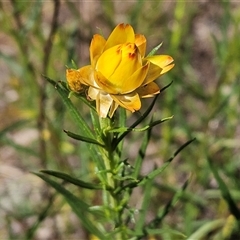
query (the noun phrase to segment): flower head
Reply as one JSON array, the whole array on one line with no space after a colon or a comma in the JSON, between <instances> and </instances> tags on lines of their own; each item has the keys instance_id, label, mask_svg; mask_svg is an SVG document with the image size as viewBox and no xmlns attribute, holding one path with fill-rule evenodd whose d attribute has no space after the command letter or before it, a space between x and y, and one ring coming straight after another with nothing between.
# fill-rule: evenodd
<instances>
[{"instance_id":1,"label":"flower head","mask_svg":"<svg viewBox=\"0 0 240 240\"><path fill-rule=\"evenodd\" d=\"M88 97L93 100L96 100L96 108L99 116L105 118L108 114L111 118L119 105L132 112L139 110L141 106L140 98L152 97L160 92L158 85L153 81L174 67L173 58L167 55L157 55L145 57L146 45L146 38L140 34L135 34L133 28L128 24L118 24L106 41L100 34L94 35L90 46L90 56L91 64L83 67L77 70L71 69L67 69L67 81L69 86L72 91L79 92L86 86L88 87Z\"/></svg>"}]
</instances>

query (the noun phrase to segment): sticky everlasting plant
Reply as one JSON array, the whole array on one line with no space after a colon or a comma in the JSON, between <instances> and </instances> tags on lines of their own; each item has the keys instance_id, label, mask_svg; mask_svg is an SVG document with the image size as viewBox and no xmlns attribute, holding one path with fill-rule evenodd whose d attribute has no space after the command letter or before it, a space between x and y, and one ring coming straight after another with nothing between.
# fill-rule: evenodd
<instances>
[{"instance_id":1,"label":"sticky everlasting plant","mask_svg":"<svg viewBox=\"0 0 240 240\"><path fill-rule=\"evenodd\" d=\"M161 45L158 46L145 57L146 39L143 35L135 34L133 28L128 24L118 24L107 39L98 34L94 35L90 45L90 60L91 64L78 69L68 68L66 72L67 83L63 82L56 82L46 77L48 81L52 84L60 95L75 123L79 130L77 134L68 130L64 130L69 137L89 145L87 154L81 154L81 161L89 161L94 167L89 169L89 178L81 178L74 169L74 173L65 173L49 170L44 170L40 173L35 173L49 184L64 197L73 210L80 219L83 227L90 234L98 239L140 239L154 234L158 235L162 233L160 224L167 211L161 216L157 212L155 217L150 223L146 221L148 204L151 200L151 190L153 181L168 165L171 161L190 141L180 147L164 165L153 170L143 177L140 173L146 150L153 127L166 121L172 117L154 121L150 114L158 95L161 91L159 86L153 81L174 67L173 58L167 55L154 55ZM124 153L124 142L129 132L140 132L142 143L139 150L139 155L134 159L127 159ZM101 199L96 206L91 199L85 201L77 193L69 191L66 184L72 184L86 191L101 191ZM126 126L126 109L133 113L141 108L141 98L154 97L152 102L145 112L138 114L138 119L130 126ZM89 108L89 112L92 122L88 123L71 100L73 96L80 98L78 104L86 104ZM131 205L129 201L134 188L142 187L146 190L141 197L142 201ZM61 185L50 176L63 180L65 184ZM138 203L139 209L134 208Z\"/></svg>"},{"instance_id":2,"label":"sticky everlasting plant","mask_svg":"<svg viewBox=\"0 0 240 240\"><path fill-rule=\"evenodd\" d=\"M71 69L67 69L67 80L71 90L77 92L81 92L85 87L89 87L87 94L90 99L96 100L96 108L99 116L105 118L109 112L109 117L112 117L118 105L132 112L139 110L141 106L140 98L151 97L159 93L159 87L153 81L157 78L173 68L174 64L172 64L173 60L171 56L165 55L145 56L146 46L146 39L143 35L135 34L133 28L128 24L119 24L113 31L107 40L99 34L94 35L90 47L90 55L91 65L83 67L77 70Z\"/></svg>"}]
</instances>

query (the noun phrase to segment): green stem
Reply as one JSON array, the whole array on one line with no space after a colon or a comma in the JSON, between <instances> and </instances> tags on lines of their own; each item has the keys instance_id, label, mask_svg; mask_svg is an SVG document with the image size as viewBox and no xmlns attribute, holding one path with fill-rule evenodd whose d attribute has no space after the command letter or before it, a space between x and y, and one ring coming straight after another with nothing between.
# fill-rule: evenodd
<instances>
[{"instance_id":1,"label":"green stem","mask_svg":"<svg viewBox=\"0 0 240 240\"><path fill-rule=\"evenodd\" d=\"M104 192L104 199L106 199L106 202L104 202L105 206L110 206L111 210L110 212L109 210L110 215L110 219L113 219L114 223L114 227L121 228L120 232L115 235L116 239L126 239L125 234L123 230L122 221L121 200L118 195L114 194L113 191L119 187L120 185L120 181L116 179L114 179L114 175L118 174L116 170L118 166L119 160L116 153L115 152L112 148L112 143L113 138L112 133L108 132L112 127L113 123L111 119L105 118L101 118L99 119L101 130L102 137L101 135L101 137L105 145L105 149L103 153L102 152L103 160L105 165L107 182L109 187L114 190L111 192L107 191Z\"/></svg>"}]
</instances>

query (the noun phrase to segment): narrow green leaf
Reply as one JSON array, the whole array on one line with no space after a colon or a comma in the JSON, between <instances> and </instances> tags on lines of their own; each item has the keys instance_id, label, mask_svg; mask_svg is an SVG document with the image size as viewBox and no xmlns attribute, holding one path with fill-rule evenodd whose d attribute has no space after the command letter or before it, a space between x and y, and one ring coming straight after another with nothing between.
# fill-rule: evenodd
<instances>
[{"instance_id":1,"label":"narrow green leaf","mask_svg":"<svg viewBox=\"0 0 240 240\"><path fill-rule=\"evenodd\" d=\"M183 184L182 188L175 192L174 196L173 196L165 206L165 207L161 213L157 214L157 215L147 226L148 229L152 228L153 229L157 228L161 223L163 220L167 215L173 206L175 206L178 201L187 187L189 182L189 180L188 180Z\"/></svg>"},{"instance_id":2,"label":"narrow green leaf","mask_svg":"<svg viewBox=\"0 0 240 240\"><path fill-rule=\"evenodd\" d=\"M72 96L73 95L77 98L79 99L85 104L92 110L96 112L96 109L93 103L93 101L91 101L87 100L85 93L80 94L73 92ZM69 97L70 99L70 96Z\"/></svg>"},{"instance_id":3,"label":"narrow green leaf","mask_svg":"<svg viewBox=\"0 0 240 240\"><path fill-rule=\"evenodd\" d=\"M217 181L222 194L222 196L226 201L228 205L229 209L231 212L235 217L238 221L239 223L240 221L240 211L237 206L233 199L229 190L229 189L225 183L221 178L215 166L213 166L212 162L210 159L210 157L208 157L207 160L211 170L216 180Z\"/></svg>"},{"instance_id":4,"label":"narrow green leaf","mask_svg":"<svg viewBox=\"0 0 240 240\"><path fill-rule=\"evenodd\" d=\"M221 113L224 108L226 109L228 106L229 102L231 98L234 94L234 91L238 88L236 87L240 84L236 81L234 81L232 85L229 86L229 87L231 90L226 96L222 97L221 96L220 103L218 98L217 103L215 107L211 113L210 113L208 117L209 121L214 118L215 118L217 114Z\"/></svg>"},{"instance_id":5,"label":"narrow green leaf","mask_svg":"<svg viewBox=\"0 0 240 240\"><path fill-rule=\"evenodd\" d=\"M148 229L147 227L146 231L148 234L149 235L158 235L165 234L166 232L172 235L173 238L174 236L174 239L178 239L178 240L182 239L186 239L186 235L185 235L182 233L176 230L168 228L169 229L164 228L156 229Z\"/></svg>"},{"instance_id":6,"label":"narrow green leaf","mask_svg":"<svg viewBox=\"0 0 240 240\"><path fill-rule=\"evenodd\" d=\"M134 177L130 176L122 176L124 177L116 175L112 177L115 179L121 181L126 181L127 180L135 182L137 181Z\"/></svg>"},{"instance_id":7,"label":"narrow green leaf","mask_svg":"<svg viewBox=\"0 0 240 240\"><path fill-rule=\"evenodd\" d=\"M69 92L71 91L68 86L67 82L63 81L58 81L58 84L62 86L61 87L65 90Z\"/></svg>"},{"instance_id":8,"label":"narrow green leaf","mask_svg":"<svg viewBox=\"0 0 240 240\"><path fill-rule=\"evenodd\" d=\"M105 222L109 221L109 217L111 217L107 214L105 213L109 211L108 207L102 206L98 206L94 205L96 206L90 206L89 209L89 213L90 211L93 215L97 216L96 215L98 216L98 221L102 222L106 221Z\"/></svg>"},{"instance_id":9,"label":"narrow green leaf","mask_svg":"<svg viewBox=\"0 0 240 240\"><path fill-rule=\"evenodd\" d=\"M134 128L139 124L148 116L149 116L149 114L153 108L155 104L155 102L156 102L159 95L159 94L155 96L152 102L147 109L140 118L137 119L130 127L130 128ZM117 146L129 132L130 131L127 131L123 133L113 141L112 147L113 151ZM171 82L160 90L160 93L167 89L170 85L171 87L172 82Z\"/></svg>"},{"instance_id":10,"label":"narrow green leaf","mask_svg":"<svg viewBox=\"0 0 240 240\"><path fill-rule=\"evenodd\" d=\"M47 81L53 85L58 92L62 98L63 101L71 115L75 121L75 122L86 136L86 137L93 138L94 138L94 136L91 130L84 119L72 103L70 99L68 97L68 93L65 88L64 90L59 83L45 76L44 77Z\"/></svg>"},{"instance_id":11,"label":"narrow green leaf","mask_svg":"<svg viewBox=\"0 0 240 240\"><path fill-rule=\"evenodd\" d=\"M58 81L58 83L62 88L68 92L68 97L69 99L72 95L79 99L85 104L89 107L90 107L90 109L95 111L96 113L96 110L92 103L92 101L87 100L86 96L84 92L82 93L77 93L73 91L71 91L71 90L66 82L62 81Z\"/></svg>"},{"instance_id":12,"label":"narrow green leaf","mask_svg":"<svg viewBox=\"0 0 240 240\"><path fill-rule=\"evenodd\" d=\"M74 60L72 58L71 63L74 69L78 69L78 67Z\"/></svg>"},{"instance_id":13,"label":"narrow green leaf","mask_svg":"<svg viewBox=\"0 0 240 240\"><path fill-rule=\"evenodd\" d=\"M87 142L89 143L98 145L102 147L105 147L104 144L103 144L99 142L94 139L86 137L79 135L78 135L67 130L64 130L64 131L68 136L72 138L80 141Z\"/></svg>"},{"instance_id":14,"label":"narrow green leaf","mask_svg":"<svg viewBox=\"0 0 240 240\"><path fill-rule=\"evenodd\" d=\"M193 140L190 140L184 144L174 153L172 157L159 168L153 171L142 179L138 185L143 185L148 181L151 179L153 179L162 172L166 169L166 168L179 153L186 147L196 139L191 139Z\"/></svg>"},{"instance_id":15,"label":"narrow green leaf","mask_svg":"<svg viewBox=\"0 0 240 240\"><path fill-rule=\"evenodd\" d=\"M164 122L172 119L174 117L172 116L168 117L167 117L160 120L158 120L151 122L149 126L142 128L143 131L145 131L149 129L154 127L155 126L160 124Z\"/></svg>"},{"instance_id":16,"label":"narrow green leaf","mask_svg":"<svg viewBox=\"0 0 240 240\"><path fill-rule=\"evenodd\" d=\"M113 128L109 130L108 131L108 132L117 133L122 133L130 131L133 131L134 129L135 128L123 127L115 127L117 128Z\"/></svg>"},{"instance_id":17,"label":"narrow green leaf","mask_svg":"<svg viewBox=\"0 0 240 240\"><path fill-rule=\"evenodd\" d=\"M119 111L118 126L121 128L125 126L126 124L126 110L124 108L120 108ZM117 151L115 152L117 152L119 156L119 160L120 159L123 152L123 143L125 142L121 141L118 145ZM118 134L115 134L114 132L114 138L117 138Z\"/></svg>"},{"instance_id":18,"label":"narrow green leaf","mask_svg":"<svg viewBox=\"0 0 240 240\"><path fill-rule=\"evenodd\" d=\"M172 80L169 84L160 89L160 93L164 92L166 89L172 85L173 81Z\"/></svg>"},{"instance_id":19,"label":"narrow green leaf","mask_svg":"<svg viewBox=\"0 0 240 240\"><path fill-rule=\"evenodd\" d=\"M164 43L161 43L155 47L151 50L147 56L147 57L152 56L157 52L162 45Z\"/></svg>"},{"instance_id":20,"label":"narrow green leaf","mask_svg":"<svg viewBox=\"0 0 240 240\"><path fill-rule=\"evenodd\" d=\"M83 117L81 115L68 97L68 91L61 86L61 84L59 84L53 80L45 76L44 76L47 81L53 85L60 95L70 114L74 121L81 130L82 130L82 134L84 134L84 137L88 137L89 138L94 139L95 137L89 126L87 124ZM104 164L99 157L98 150L93 144L89 149L91 156L99 169L99 170L103 170L104 168ZM104 179L104 176L101 177Z\"/></svg>"},{"instance_id":21,"label":"narrow green leaf","mask_svg":"<svg viewBox=\"0 0 240 240\"><path fill-rule=\"evenodd\" d=\"M143 228L145 223L148 207L151 201L150 200L152 196L151 197L151 193L152 187L153 179L150 179L145 185L144 191L143 192L144 194L141 208L140 210L138 219L136 223L135 230L138 236L139 235L143 235Z\"/></svg>"},{"instance_id":22,"label":"narrow green leaf","mask_svg":"<svg viewBox=\"0 0 240 240\"><path fill-rule=\"evenodd\" d=\"M191 240L202 239L208 236L209 233L217 229L217 228L221 228L224 224L226 220L224 219L217 219L219 220L215 220L208 222L199 228L197 231L187 238L187 240Z\"/></svg>"},{"instance_id":23,"label":"narrow green leaf","mask_svg":"<svg viewBox=\"0 0 240 240\"><path fill-rule=\"evenodd\" d=\"M89 213L89 205L87 204L67 190L61 185L47 177L43 174L39 173L33 173L41 178L50 185L58 192L62 195L63 195L65 199L79 218L81 221L83 225L88 231L96 236L101 239L106 239L106 238L102 232L98 229L96 227L93 221L89 219L88 218L87 213Z\"/></svg>"},{"instance_id":24,"label":"narrow green leaf","mask_svg":"<svg viewBox=\"0 0 240 240\"><path fill-rule=\"evenodd\" d=\"M69 175L61 172L49 170L41 170L41 172L58 178L63 180L69 183L71 183L77 186L82 187L88 189L94 189L92 190L98 189L102 189L102 186L98 184L94 184L82 181L82 180L72 177Z\"/></svg>"},{"instance_id":25,"label":"narrow green leaf","mask_svg":"<svg viewBox=\"0 0 240 240\"><path fill-rule=\"evenodd\" d=\"M194 138L190 140L185 143L174 153L173 157L168 160L175 158L184 148L185 148L194 141L197 139L195 138Z\"/></svg>"},{"instance_id":26,"label":"narrow green leaf","mask_svg":"<svg viewBox=\"0 0 240 240\"><path fill-rule=\"evenodd\" d=\"M159 95L156 95L153 100L149 107L148 108L142 116L130 126L130 128L134 128L144 120L149 114L153 108L157 99ZM113 141L113 148L114 150L117 146L129 132L130 131L127 131L123 133L117 138Z\"/></svg>"},{"instance_id":27,"label":"narrow green leaf","mask_svg":"<svg viewBox=\"0 0 240 240\"><path fill-rule=\"evenodd\" d=\"M143 205L146 200L145 206L144 204L141 209L140 216L136 225L137 229L138 232L142 234L141 238L145 237L149 234L160 234L162 229L158 229L158 227L164 218L169 212L172 207L176 204L182 194L182 193L186 188L188 184L188 179L184 184L182 188L176 192L172 198L166 205L162 212L156 215L156 217L149 223L145 226L144 227L146 216L146 210L150 201L151 196L150 196L150 192L148 193L150 197L145 196L144 195ZM150 190L153 185L153 179L149 181L145 187L145 189L144 193L145 195L145 191L149 191L149 187L150 188Z\"/></svg>"},{"instance_id":28,"label":"narrow green leaf","mask_svg":"<svg viewBox=\"0 0 240 240\"><path fill-rule=\"evenodd\" d=\"M144 134L141 146L139 150L138 155L135 161L134 170L133 176L137 179L140 173L143 161L145 157L147 147L150 140L151 134L151 130L153 129L149 128L151 129L147 129L149 130Z\"/></svg>"},{"instance_id":29,"label":"narrow green leaf","mask_svg":"<svg viewBox=\"0 0 240 240\"><path fill-rule=\"evenodd\" d=\"M189 202L200 207L204 207L207 203L207 199L205 197L205 193L203 197L203 195L199 195L195 194L193 195L191 191L184 191L180 197L183 202ZM175 186L163 184L161 184L154 182L154 187L155 187L161 191L162 191L175 194L178 190Z\"/></svg>"},{"instance_id":30,"label":"narrow green leaf","mask_svg":"<svg viewBox=\"0 0 240 240\"><path fill-rule=\"evenodd\" d=\"M195 138L190 140L184 144L175 152L171 158L167 161L159 168L158 168L150 173L146 176L140 179L136 180L136 182L129 183L127 184L117 191L118 194L120 192L127 188L135 188L133 187L144 185L149 181L153 179L162 172L166 169L166 168L172 161L177 155L178 154L186 147L195 140Z\"/></svg>"},{"instance_id":31,"label":"narrow green leaf","mask_svg":"<svg viewBox=\"0 0 240 240\"><path fill-rule=\"evenodd\" d=\"M210 190L205 190L204 193L204 197L207 199L220 199L222 196L221 191L217 189L208 189ZM231 192L230 193L234 201L236 202L240 201L240 190L233 189L229 191Z\"/></svg>"},{"instance_id":32,"label":"narrow green leaf","mask_svg":"<svg viewBox=\"0 0 240 240\"><path fill-rule=\"evenodd\" d=\"M173 118L173 116L170 117L169 117L159 120L155 121L148 125L144 127L140 128L123 127L114 128L109 130L109 132L120 133L133 131L136 132L142 132L150 129L151 128L152 128L157 125L162 123Z\"/></svg>"},{"instance_id":33,"label":"narrow green leaf","mask_svg":"<svg viewBox=\"0 0 240 240\"><path fill-rule=\"evenodd\" d=\"M102 132L99 120L99 117L97 113L96 115L96 110L91 110L90 112L93 128L94 126L94 130L97 136L101 136Z\"/></svg>"}]
</instances>

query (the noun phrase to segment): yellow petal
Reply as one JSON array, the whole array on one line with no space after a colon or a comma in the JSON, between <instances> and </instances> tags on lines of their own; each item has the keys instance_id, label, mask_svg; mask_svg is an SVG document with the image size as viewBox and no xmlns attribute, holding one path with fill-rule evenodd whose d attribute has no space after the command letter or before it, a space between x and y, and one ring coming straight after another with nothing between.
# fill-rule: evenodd
<instances>
[{"instance_id":1,"label":"yellow petal","mask_svg":"<svg viewBox=\"0 0 240 240\"><path fill-rule=\"evenodd\" d=\"M133 91L143 84L143 82L146 77L148 70L149 66L148 62L146 65L140 68L136 71L129 77L125 76L123 68L123 74L122 78L117 79L117 76L114 80L112 76L110 80L106 78L101 73L101 72L96 71L95 74L95 80L100 89L101 89L111 94L125 94L129 93Z\"/></svg>"},{"instance_id":2,"label":"yellow petal","mask_svg":"<svg viewBox=\"0 0 240 240\"><path fill-rule=\"evenodd\" d=\"M137 92L141 98L147 98L152 97L157 94L160 93L160 90L158 86L155 82L152 82L148 84L137 89Z\"/></svg>"},{"instance_id":3,"label":"yellow petal","mask_svg":"<svg viewBox=\"0 0 240 240\"><path fill-rule=\"evenodd\" d=\"M114 82L117 84L120 82L122 82L124 78L127 78L131 76L135 71L141 67L142 67L142 61L141 56L138 49L134 43L129 43L121 45L120 51L121 53L121 59L120 63L117 67L116 69L111 76L107 77L102 71L102 73L105 77L110 79L112 81L110 82Z\"/></svg>"},{"instance_id":4,"label":"yellow petal","mask_svg":"<svg viewBox=\"0 0 240 240\"><path fill-rule=\"evenodd\" d=\"M144 35L139 34L135 34L135 43L139 50L141 55L141 57L144 57L145 56L146 48L146 39Z\"/></svg>"},{"instance_id":5,"label":"yellow petal","mask_svg":"<svg viewBox=\"0 0 240 240\"><path fill-rule=\"evenodd\" d=\"M160 67L161 68L162 68L161 74L159 75L162 75L173 68L174 66L174 64L170 64L174 61L172 57L168 55L157 55L153 56L147 57L143 60L147 60L156 65Z\"/></svg>"},{"instance_id":6,"label":"yellow petal","mask_svg":"<svg viewBox=\"0 0 240 240\"><path fill-rule=\"evenodd\" d=\"M123 78L122 85L123 86L119 86L119 89L121 89L121 92L119 91L120 94L125 94L129 93L133 91L142 85L143 82L146 77L149 68L149 64L147 63L146 65L140 68L136 71L135 71L133 75L132 75L128 78Z\"/></svg>"},{"instance_id":7,"label":"yellow petal","mask_svg":"<svg viewBox=\"0 0 240 240\"><path fill-rule=\"evenodd\" d=\"M161 75L162 70L163 69L158 66L152 63L150 63L149 70L145 79L142 85L145 85L153 81Z\"/></svg>"},{"instance_id":8,"label":"yellow petal","mask_svg":"<svg viewBox=\"0 0 240 240\"><path fill-rule=\"evenodd\" d=\"M174 61L172 57L168 55L153 55L155 56L146 57L145 59L158 66L163 69L163 68L167 66Z\"/></svg>"},{"instance_id":9,"label":"yellow petal","mask_svg":"<svg viewBox=\"0 0 240 240\"><path fill-rule=\"evenodd\" d=\"M66 76L67 82L71 90L75 92L81 92L83 88L81 75L79 71L80 70L70 69L66 69Z\"/></svg>"},{"instance_id":10,"label":"yellow petal","mask_svg":"<svg viewBox=\"0 0 240 240\"><path fill-rule=\"evenodd\" d=\"M116 50L115 47L107 50L99 59L97 66L98 73L95 79L98 85L105 91L112 94L121 94L130 92L134 90L141 85L145 77L148 70L148 64L142 67L141 63L142 63L141 57L138 49L135 44L127 44L119 45L117 49L121 54L121 60L117 66L113 55L112 50ZM109 57L104 55L110 53L109 56L113 58L112 62L107 66L106 61ZM119 55L117 58L119 59ZM114 69L114 71L111 70Z\"/></svg>"},{"instance_id":11,"label":"yellow petal","mask_svg":"<svg viewBox=\"0 0 240 240\"><path fill-rule=\"evenodd\" d=\"M90 99L91 100L96 100L97 98L98 93L99 95L99 90L93 87L89 87L88 92L88 96Z\"/></svg>"},{"instance_id":12,"label":"yellow petal","mask_svg":"<svg viewBox=\"0 0 240 240\"><path fill-rule=\"evenodd\" d=\"M163 68L163 70L162 70L160 75L162 75L167 72L173 68L175 64L171 64Z\"/></svg>"},{"instance_id":13,"label":"yellow petal","mask_svg":"<svg viewBox=\"0 0 240 240\"><path fill-rule=\"evenodd\" d=\"M110 108L113 102L113 100L109 94L103 92L99 92L97 96L96 103L96 109L98 113L99 116L103 118L106 118Z\"/></svg>"},{"instance_id":14,"label":"yellow petal","mask_svg":"<svg viewBox=\"0 0 240 240\"><path fill-rule=\"evenodd\" d=\"M111 95L111 96L115 102L124 108L132 112L134 112L140 109L141 107L141 102L139 96L136 92L132 92L132 93L124 95Z\"/></svg>"},{"instance_id":15,"label":"yellow petal","mask_svg":"<svg viewBox=\"0 0 240 240\"><path fill-rule=\"evenodd\" d=\"M121 61L122 57L121 49L122 45L118 45L111 48L110 48L104 52L103 53L98 60L96 67L96 70L101 72L106 78L109 78L114 72L119 65Z\"/></svg>"},{"instance_id":16,"label":"yellow petal","mask_svg":"<svg viewBox=\"0 0 240 240\"><path fill-rule=\"evenodd\" d=\"M114 100L113 102L110 109L108 114L111 119L113 115L117 108L118 108L119 104L117 104Z\"/></svg>"},{"instance_id":17,"label":"yellow petal","mask_svg":"<svg viewBox=\"0 0 240 240\"><path fill-rule=\"evenodd\" d=\"M106 44L106 40L100 35L99 34L95 34L93 37L93 38L90 45L90 56L91 64L94 68L95 66L97 61L99 57L102 53L105 45Z\"/></svg>"},{"instance_id":18,"label":"yellow petal","mask_svg":"<svg viewBox=\"0 0 240 240\"><path fill-rule=\"evenodd\" d=\"M131 25L127 24L126 25L122 23L118 25L117 25L110 35L108 39L107 40L104 50L106 50L116 45L131 42L129 43L134 43L135 38L134 31Z\"/></svg>"},{"instance_id":19,"label":"yellow petal","mask_svg":"<svg viewBox=\"0 0 240 240\"><path fill-rule=\"evenodd\" d=\"M83 67L78 70L81 77L81 82L86 85L89 86L97 87L95 82L94 75L94 70L92 66L90 65L88 65Z\"/></svg>"},{"instance_id":20,"label":"yellow petal","mask_svg":"<svg viewBox=\"0 0 240 240\"><path fill-rule=\"evenodd\" d=\"M99 89L103 89L102 90L111 94L115 94L116 93L115 86L112 84L111 83L108 79L103 76L104 75L100 73L102 72L96 71L95 70L95 75L94 73L96 83L99 87Z\"/></svg>"}]
</instances>

